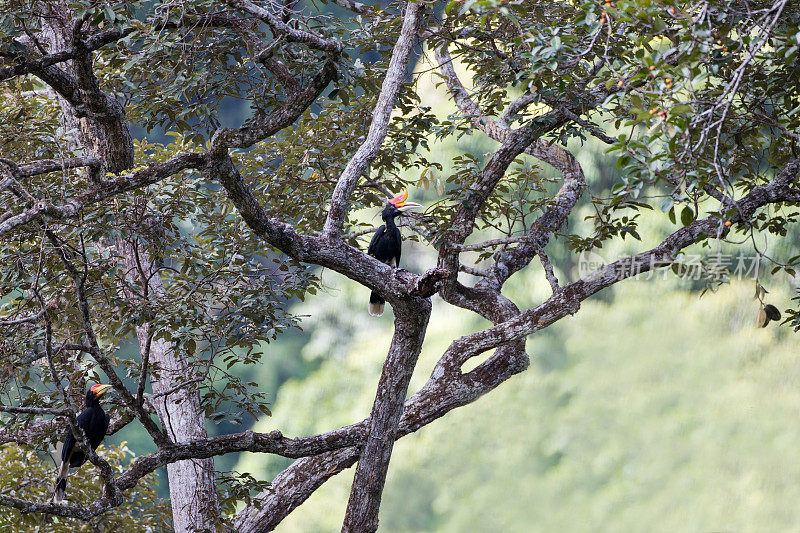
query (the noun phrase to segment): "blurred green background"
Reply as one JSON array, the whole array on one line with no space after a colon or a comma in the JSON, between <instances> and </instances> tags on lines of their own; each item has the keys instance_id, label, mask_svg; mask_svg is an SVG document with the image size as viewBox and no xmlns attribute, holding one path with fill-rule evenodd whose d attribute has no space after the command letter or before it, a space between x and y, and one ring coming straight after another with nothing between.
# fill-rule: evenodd
<instances>
[{"instance_id":1,"label":"blurred green background","mask_svg":"<svg viewBox=\"0 0 800 533\"><path fill-rule=\"evenodd\" d=\"M700 296L704 284L660 271L651 280L628 280L586 301L578 313L527 339L531 368L473 404L458 410L395 445L380 517L382 532L676 531L785 531L800 528L800 390L799 337L787 327L756 328L755 280L750 276ZM258 383L274 398L273 418L262 418L252 427L260 432L278 429L288 436L310 435L357 421L368 415L382 362L391 337L391 310L379 319L367 315L368 290L330 271L321 271L325 291L293 306L294 312L305 316L301 331L294 331L263 347L263 365L240 368L238 374ZM279 527L278 532L324 532L340 530L353 470L330 480ZM454 338L486 326L485 322L434 297L434 310L421 358L409 391L414 392L424 383L439 355ZM571 146L583 165L593 194L604 194L615 181L616 164L595 141ZM641 231L644 243L628 240L597 250L606 260L652 245L676 228L657 210L643 216ZM504 292L522 307L531 307L549 296L549 285L534 265L509 281ZM244 454L216 458L218 469L247 471L261 479L270 479L291 461L266 455ZM485 138L468 136L456 141L431 144L432 156L445 166L444 179L452 157L465 152L484 154L496 146ZM418 272L435 265L435 251L423 243L409 243L403 252L403 267ZM769 292L767 300L782 310L788 307L797 281L784 276L761 280ZM419 91L442 118L455 111L430 74L419 78ZM559 242L547 247L562 282L577 279L576 262ZM143 431L133 425L108 440L110 445L125 441L139 455L153 450ZM778 255L798 247L797 231L780 244L760 243ZM439 198L435 187L411 190L411 199L429 204ZM243 431L253 423L209 425L210 434ZM583 204L571 217L570 231L580 230L589 205ZM231 113L246 113L246 106L230 106ZM365 220L378 222L377 213L363 213ZM167 495L163 474L159 494ZM417 71L431 67L422 61Z\"/></svg>"}]
</instances>

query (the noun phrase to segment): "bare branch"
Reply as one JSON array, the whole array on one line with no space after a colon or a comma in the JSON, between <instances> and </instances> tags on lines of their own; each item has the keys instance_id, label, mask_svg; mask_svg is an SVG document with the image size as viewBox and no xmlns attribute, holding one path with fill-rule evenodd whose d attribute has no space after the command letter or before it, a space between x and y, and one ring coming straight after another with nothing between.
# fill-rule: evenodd
<instances>
[{"instance_id":1,"label":"bare branch","mask_svg":"<svg viewBox=\"0 0 800 533\"><path fill-rule=\"evenodd\" d=\"M14 319L0 320L0 326L6 326L17 325L25 323L34 322L40 319L45 313L45 309L43 309L38 312L32 315L27 316Z\"/></svg>"},{"instance_id":2,"label":"bare branch","mask_svg":"<svg viewBox=\"0 0 800 533\"><path fill-rule=\"evenodd\" d=\"M270 485L270 489L255 497L255 503L247 507L238 514L233 522L235 530L242 533L265 533L274 530L280 522L302 503L326 481L335 475L355 464L359 454L358 448L352 447L325 453L297 461L275 477Z\"/></svg>"},{"instance_id":3,"label":"bare branch","mask_svg":"<svg viewBox=\"0 0 800 533\"><path fill-rule=\"evenodd\" d=\"M528 92L521 95L511 102L497 120L498 124L502 126L508 127L508 122L523 109L535 101L537 97L536 94Z\"/></svg>"},{"instance_id":4,"label":"bare branch","mask_svg":"<svg viewBox=\"0 0 800 533\"><path fill-rule=\"evenodd\" d=\"M489 275L488 271L475 268L471 267L461 264L459 267L459 271L475 276L480 277L484 277Z\"/></svg>"},{"instance_id":5,"label":"bare branch","mask_svg":"<svg viewBox=\"0 0 800 533\"><path fill-rule=\"evenodd\" d=\"M354 12L361 15L369 14L369 6L360 3L353 0L331 0L331 2L343 8Z\"/></svg>"},{"instance_id":6,"label":"bare branch","mask_svg":"<svg viewBox=\"0 0 800 533\"><path fill-rule=\"evenodd\" d=\"M74 217L85 207L128 191L150 185L184 170L191 168L201 168L205 163L205 159L201 154L191 153L185 153L172 158L164 162L154 164L128 175L119 176L90 187L86 192L82 193L60 205L56 205L48 200L40 200L32 207L20 213L0 222L0 236L18 227L47 217L57 219Z\"/></svg>"},{"instance_id":7,"label":"bare branch","mask_svg":"<svg viewBox=\"0 0 800 533\"><path fill-rule=\"evenodd\" d=\"M251 126L236 129L224 128L217 130L212 137L210 153L217 157L230 148L246 148L273 135L282 129L294 123L297 119L317 98L336 74L336 66L333 60L327 60L315 79L303 90L291 95L284 106L268 114L260 112L253 121Z\"/></svg>"},{"instance_id":8,"label":"bare branch","mask_svg":"<svg viewBox=\"0 0 800 533\"><path fill-rule=\"evenodd\" d=\"M540 250L538 254L541 263L544 269L546 277L551 286L552 291L555 293L560 290L560 289L557 277L555 275L552 264L547 256L544 252Z\"/></svg>"},{"instance_id":9,"label":"bare branch","mask_svg":"<svg viewBox=\"0 0 800 533\"><path fill-rule=\"evenodd\" d=\"M296 42L303 43L311 47L337 55L343 50L343 44L337 39L324 37L309 31L305 31L295 28L284 22L278 16L248 0L228 0L227 4L231 6L245 11L255 16L270 27L275 34L285 37L290 42Z\"/></svg>"},{"instance_id":10,"label":"bare branch","mask_svg":"<svg viewBox=\"0 0 800 533\"><path fill-rule=\"evenodd\" d=\"M85 167L98 167L101 163L99 159L92 157L76 157L74 158L67 158L63 160L42 160L19 165L19 172L22 177L28 177L58 171L69 169Z\"/></svg>"},{"instance_id":11,"label":"bare branch","mask_svg":"<svg viewBox=\"0 0 800 533\"><path fill-rule=\"evenodd\" d=\"M35 512L58 516L78 518L84 520L89 520L95 516L112 508L106 503L91 510L83 507L52 503L44 503L34 502L6 495L0 494L0 504L4 506L15 508L26 513L31 513Z\"/></svg>"},{"instance_id":12,"label":"bare branch","mask_svg":"<svg viewBox=\"0 0 800 533\"><path fill-rule=\"evenodd\" d=\"M140 376L136 396L136 403L142 406L144 398L144 391L149 369L149 363L151 352L153 336L152 332L148 332L146 344L143 351L142 362L140 368Z\"/></svg>"},{"instance_id":13,"label":"bare branch","mask_svg":"<svg viewBox=\"0 0 800 533\"><path fill-rule=\"evenodd\" d=\"M531 240L532 236L527 234L523 235L504 238L491 239L474 244L461 244L454 247L460 252L471 251L475 251L487 248L492 247L515 243L523 242Z\"/></svg>"},{"instance_id":14,"label":"bare branch","mask_svg":"<svg viewBox=\"0 0 800 533\"><path fill-rule=\"evenodd\" d=\"M8 67L0 68L0 82L14 77L26 74L40 72L46 68L75 58L77 53L77 49L70 49L72 50L60 51L37 58L30 58L22 57L20 63L16 65ZM83 42L83 46L86 51L94 51L99 49L106 45L117 41L125 37L134 31L135 27L122 28L124 29L114 28L96 34L88 38Z\"/></svg>"},{"instance_id":15,"label":"bare branch","mask_svg":"<svg viewBox=\"0 0 800 533\"><path fill-rule=\"evenodd\" d=\"M44 414L64 416L69 415L72 411L66 409L35 407L20 407L0 405L0 412L3 412L15 414Z\"/></svg>"},{"instance_id":16,"label":"bare branch","mask_svg":"<svg viewBox=\"0 0 800 533\"><path fill-rule=\"evenodd\" d=\"M340 238L350 199L358 180L366 171L368 166L375 157L387 133L390 116L401 86L406 76L413 43L417 37L425 4L408 1L400 34L395 44L390 62L373 113L373 118L366 139L348 162L338 181L333 193L330 206L323 233L328 238Z\"/></svg>"},{"instance_id":17,"label":"bare branch","mask_svg":"<svg viewBox=\"0 0 800 533\"><path fill-rule=\"evenodd\" d=\"M612 145L618 142L618 139L611 137L604 132L597 126L588 122L569 109L561 108L560 110L572 121L580 125L593 136L597 138L606 144Z\"/></svg>"}]
</instances>

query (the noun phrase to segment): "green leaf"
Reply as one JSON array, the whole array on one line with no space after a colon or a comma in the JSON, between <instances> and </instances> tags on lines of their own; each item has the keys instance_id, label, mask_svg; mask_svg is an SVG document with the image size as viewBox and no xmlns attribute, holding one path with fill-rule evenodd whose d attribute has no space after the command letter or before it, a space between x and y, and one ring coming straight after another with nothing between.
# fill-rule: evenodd
<instances>
[{"instance_id":1,"label":"green leaf","mask_svg":"<svg viewBox=\"0 0 800 533\"><path fill-rule=\"evenodd\" d=\"M683 210L681 212L681 222L683 226L687 226L694 221L695 215L694 211L688 206L684 206Z\"/></svg>"},{"instance_id":2,"label":"green leaf","mask_svg":"<svg viewBox=\"0 0 800 533\"><path fill-rule=\"evenodd\" d=\"M674 115L678 115L692 112L692 108L688 105L682 104L671 106L670 110L670 114Z\"/></svg>"}]
</instances>

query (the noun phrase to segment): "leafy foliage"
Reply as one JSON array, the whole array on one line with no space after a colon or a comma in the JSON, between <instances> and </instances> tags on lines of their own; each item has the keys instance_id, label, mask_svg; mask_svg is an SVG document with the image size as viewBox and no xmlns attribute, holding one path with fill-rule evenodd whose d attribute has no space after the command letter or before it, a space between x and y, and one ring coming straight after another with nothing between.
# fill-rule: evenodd
<instances>
[{"instance_id":1,"label":"leafy foliage","mask_svg":"<svg viewBox=\"0 0 800 533\"><path fill-rule=\"evenodd\" d=\"M78 404L88 379L102 381L92 338L129 388L147 393L143 358L124 349L146 323L154 334L141 344L163 341L186 363L186 386L199 393L203 420L235 427L271 413L271 401L252 368L277 354L268 345L299 326L301 314L321 315L302 355L327 372L347 358L360 329L346 322L341 309L296 304L329 289L322 272L264 243L277 226L297 241L321 235L337 184L370 130L402 22L403 2L350 7L357 13L339 17L325 3L265 3L265 7L198 0L176 3L70 1L59 4L70 21L67 58L53 59L46 41L54 36L49 3L14 0L0 14L0 224L28 215L40 205L77 206L71 215L50 207L6 233L0 243L0 393L4 405L63 410L61 384ZM443 73L431 83L420 69L403 81L376 156L358 173L343 221L346 242L366 248L374 210L402 186L414 186L432 207L409 222L406 238L456 253L451 290L459 269L484 279L476 293L494 290L524 308L539 305L523 287L501 294L500 271L516 273L538 255L547 269L544 249L525 250L535 233L564 275L578 252L619 249L630 255L709 219L718 230L691 236L704 249L752 248L777 283L796 278L798 199L770 198L746 213L741 201L797 162L800 97L800 8L796 2L655 2L651 0L510 2L502 0L453 0L428 9L414 53L420 58L447 51L462 74L458 83ZM555 146L583 156L605 144L600 164L612 172L575 170L589 186L563 193L567 177L527 155L502 168L496 180L484 179L518 132L533 131L526 146L543 150ZM88 125L115 119L138 132L132 168L114 172L86 159L98 150L86 140ZM707 257L693 264L673 250L659 261L672 263L672 271L714 291L730 277ZM249 474L233 472L224 476L222 504L227 514L252 498L247 486L266 488ZM263 209L255 223L233 207L234 193L220 175L223 162L231 166L248 194L245 204ZM800 310L779 309L756 292L762 312L799 330ZM49 67L91 71L75 86L61 87ZM366 415L342 392L341 425ZM37 415L4 415L5 430L23 431ZM95 92L124 109L117 114L85 104ZM335 386L344 389L354 374L374 378L374 369L359 368L336 375ZM481 244L445 243L458 223ZM263 129L267 132L233 146L218 143L225 136ZM26 163L52 159L62 163L46 171L20 173ZM124 180L163 168L176 168L129 187ZM9 464L32 456L34 450L6 448ZM89 38L117 35L83 57ZM561 461L556 450L537 465L542 473ZM460 109L430 99L432 94L453 95ZM32 445L43 453L57 437L49 434ZM568 203L556 225L537 225ZM783 186L800 195L796 170ZM152 298L150 279L163 283L163 294ZM503 261L516 253L528 261L510 267ZM152 361L146 370L156 379L165 370ZM427 258L421 268L448 261L442 256ZM238 117L225 116L231 104L245 110ZM771 286L757 269L755 284ZM317 37L337 43L330 48L319 44ZM185 158L198 164L170 167ZM314 97L299 106L306 90ZM408 485L422 483L409 473Z\"/></svg>"},{"instance_id":2,"label":"leafy foliage","mask_svg":"<svg viewBox=\"0 0 800 533\"><path fill-rule=\"evenodd\" d=\"M40 530L55 533L70 533L78 531L106 532L121 531L140 531L150 533L167 533L172 531L171 510L168 501L157 497L155 475L151 474L142 479L131 492L123 505L88 522L70 518L52 517L44 519L41 515L24 513L6 508L0 515L0 529L8 531L29 531ZM52 462L33 450L13 445L1 445L0 450L0 491L5 495L35 501L47 501L52 495L55 477L55 468ZM88 464L78 470L73 471L69 479L67 495L71 503L87 505L95 500L97 494L102 492L103 483L98 471L93 465ZM132 460L134 455L123 442L119 447L99 447L98 452L120 473Z\"/></svg>"}]
</instances>

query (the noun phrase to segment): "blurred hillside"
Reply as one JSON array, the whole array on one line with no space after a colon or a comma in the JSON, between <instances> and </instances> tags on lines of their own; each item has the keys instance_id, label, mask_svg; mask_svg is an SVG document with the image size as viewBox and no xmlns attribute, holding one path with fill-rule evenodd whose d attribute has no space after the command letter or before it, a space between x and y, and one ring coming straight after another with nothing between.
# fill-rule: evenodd
<instances>
[{"instance_id":1,"label":"blurred hillside","mask_svg":"<svg viewBox=\"0 0 800 533\"><path fill-rule=\"evenodd\" d=\"M786 328L756 329L752 283L739 283L703 297L675 288L672 281L633 281L616 289L613 306L600 300L588 302L577 315L528 339L531 368L475 403L398 442L392 462L381 514L382 532L539 531L676 531L787 531L800 522L800 512L795 503L800 495L800 424L800 365L797 336ZM367 416L381 363L381 354L390 341L389 319L365 331L366 312L339 313L340 320L359 330L345 356L327 358L316 372L302 380L292 380L283 386L272 417L255 425L260 432L277 428L289 435L309 435ZM334 478L283 523L279 531L339 531L352 477L352 471ZM412 390L421 385L435 360L453 334L470 328L451 312L436 308ZM248 455L237 467L267 479L288 462L262 455ZM366 301L364 290L337 293L331 307L353 299ZM335 329L322 327L307 346L327 342ZM316 358L315 350L305 350L303 355Z\"/></svg>"}]
</instances>

